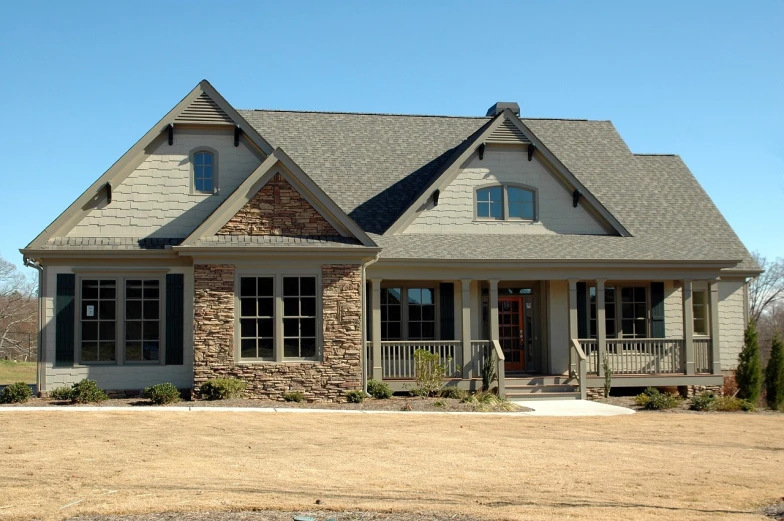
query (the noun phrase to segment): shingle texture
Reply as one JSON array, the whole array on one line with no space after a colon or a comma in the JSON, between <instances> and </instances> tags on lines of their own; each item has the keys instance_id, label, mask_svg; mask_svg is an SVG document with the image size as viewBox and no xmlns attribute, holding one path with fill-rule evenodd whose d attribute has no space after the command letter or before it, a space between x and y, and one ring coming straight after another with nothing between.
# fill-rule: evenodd
<instances>
[{"instance_id":1,"label":"shingle texture","mask_svg":"<svg viewBox=\"0 0 784 521\"><path fill-rule=\"evenodd\" d=\"M278 236L274 235L264 236L232 235L217 235L210 237L205 237L194 243L192 247L251 247L255 248L264 247L270 247L274 248L285 247L350 247L365 248L357 239L339 236L310 236L306 237L294 236Z\"/></svg>"},{"instance_id":2,"label":"shingle texture","mask_svg":"<svg viewBox=\"0 0 784 521\"><path fill-rule=\"evenodd\" d=\"M180 238L143 238L121 237L59 237L48 240L42 247L43 250L87 250L106 249L110 250L114 249L119 250L156 250L178 245L184 240Z\"/></svg>"}]
</instances>

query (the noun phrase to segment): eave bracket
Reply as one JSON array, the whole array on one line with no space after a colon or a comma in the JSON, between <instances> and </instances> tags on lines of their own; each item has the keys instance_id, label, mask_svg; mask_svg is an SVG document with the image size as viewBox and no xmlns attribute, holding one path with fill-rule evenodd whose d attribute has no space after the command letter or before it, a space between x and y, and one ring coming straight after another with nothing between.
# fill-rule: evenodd
<instances>
[{"instance_id":1,"label":"eave bracket","mask_svg":"<svg viewBox=\"0 0 784 521\"><path fill-rule=\"evenodd\" d=\"M580 190L576 188L573 192L573 207L575 207L576 208L579 202L580 198L582 194Z\"/></svg>"},{"instance_id":2,"label":"eave bracket","mask_svg":"<svg viewBox=\"0 0 784 521\"><path fill-rule=\"evenodd\" d=\"M172 123L167 126L168 134L168 143L171 147L172 146L174 142L174 124Z\"/></svg>"},{"instance_id":3,"label":"eave bracket","mask_svg":"<svg viewBox=\"0 0 784 521\"><path fill-rule=\"evenodd\" d=\"M485 143L483 143L479 145L477 149L479 158L481 160L483 160L483 158L485 150Z\"/></svg>"},{"instance_id":4,"label":"eave bracket","mask_svg":"<svg viewBox=\"0 0 784 521\"><path fill-rule=\"evenodd\" d=\"M536 147L533 143L528 145L528 160L529 162L532 161L533 156L536 149Z\"/></svg>"},{"instance_id":5,"label":"eave bracket","mask_svg":"<svg viewBox=\"0 0 784 521\"><path fill-rule=\"evenodd\" d=\"M239 141L241 133L242 135L242 131L239 125L238 124L234 129L234 146L237 147L239 146Z\"/></svg>"}]
</instances>

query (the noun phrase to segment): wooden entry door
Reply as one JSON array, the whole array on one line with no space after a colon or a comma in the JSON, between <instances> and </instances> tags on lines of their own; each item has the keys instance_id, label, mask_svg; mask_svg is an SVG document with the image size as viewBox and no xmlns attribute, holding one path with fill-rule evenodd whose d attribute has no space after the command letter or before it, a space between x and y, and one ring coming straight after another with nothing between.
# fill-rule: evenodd
<instances>
[{"instance_id":1,"label":"wooden entry door","mask_svg":"<svg viewBox=\"0 0 784 521\"><path fill-rule=\"evenodd\" d=\"M505 357L505 371L518 371L525 370L526 355L525 350L524 309L522 296L505 296L498 299L499 342Z\"/></svg>"}]
</instances>

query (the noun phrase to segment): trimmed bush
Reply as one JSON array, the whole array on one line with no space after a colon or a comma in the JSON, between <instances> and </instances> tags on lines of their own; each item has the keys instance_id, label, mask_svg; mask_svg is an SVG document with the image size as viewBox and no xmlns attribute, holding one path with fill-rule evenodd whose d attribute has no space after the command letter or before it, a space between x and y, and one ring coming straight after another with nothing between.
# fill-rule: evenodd
<instances>
[{"instance_id":1,"label":"trimmed bush","mask_svg":"<svg viewBox=\"0 0 784 521\"><path fill-rule=\"evenodd\" d=\"M362 403L365 398L365 393L361 390L351 390L346 393L346 398L349 403Z\"/></svg>"},{"instance_id":2,"label":"trimmed bush","mask_svg":"<svg viewBox=\"0 0 784 521\"><path fill-rule=\"evenodd\" d=\"M639 395L635 396L635 403L640 406L648 410L662 410L676 408L680 406L683 400L678 395L670 393L661 393L657 388L648 387Z\"/></svg>"},{"instance_id":3,"label":"trimmed bush","mask_svg":"<svg viewBox=\"0 0 784 521\"><path fill-rule=\"evenodd\" d=\"M777 333L773 339L771 347L771 355L766 370L765 377L766 399L769 408L773 410L784 410L784 343Z\"/></svg>"},{"instance_id":4,"label":"trimmed bush","mask_svg":"<svg viewBox=\"0 0 784 521\"><path fill-rule=\"evenodd\" d=\"M291 391L283 393L283 399L287 402L294 402L301 403L304 399L304 393L300 391Z\"/></svg>"},{"instance_id":5,"label":"trimmed bush","mask_svg":"<svg viewBox=\"0 0 784 521\"><path fill-rule=\"evenodd\" d=\"M725 412L733 412L742 411L753 412L755 408L754 404L747 400L729 396L717 397L714 407L714 411Z\"/></svg>"},{"instance_id":6,"label":"trimmed bush","mask_svg":"<svg viewBox=\"0 0 784 521\"><path fill-rule=\"evenodd\" d=\"M415 349L414 354L415 378L416 386L410 393L419 396L436 396L442 387L448 370L448 366L451 359L447 358L442 364L438 353L432 353L423 349Z\"/></svg>"},{"instance_id":7,"label":"trimmed bush","mask_svg":"<svg viewBox=\"0 0 784 521\"><path fill-rule=\"evenodd\" d=\"M462 400L468 393L468 392L464 390L457 387L445 387L439 392L440 397L445 398Z\"/></svg>"},{"instance_id":8,"label":"trimmed bush","mask_svg":"<svg viewBox=\"0 0 784 521\"><path fill-rule=\"evenodd\" d=\"M102 390L98 386L96 381L87 379L84 379L73 385L71 397L71 403L94 403L104 401L109 399L108 395Z\"/></svg>"},{"instance_id":9,"label":"trimmed bush","mask_svg":"<svg viewBox=\"0 0 784 521\"><path fill-rule=\"evenodd\" d=\"M200 392L201 396L208 400L220 400L234 398L240 395L245 389L246 384L242 380L231 378L212 378L201 385Z\"/></svg>"},{"instance_id":10,"label":"trimmed bush","mask_svg":"<svg viewBox=\"0 0 784 521\"><path fill-rule=\"evenodd\" d=\"M378 399L387 399L391 397L393 393L389 385L383 382L375 380L369 380L367 383L367 391L373 398Z\"/></svg>"},{"instance_id":11,"label":"trimmed bush","mask_svg":"<svg viewBox=\"0 0 784 521\"><path fill-rule=\"evenodd\" d=\"M150 400L153 404L160 405L174 403L180 401L180 393L176 386L171 383L161 383L145 388L143 392L143 397Z\"/></svg>"},{"instance_id":12,"label":"trimmed bush","mask_svg":"<svg viewBox=\"0 0 784 521\"><path fill-rule=\"evenodd\" d=\"M0 395L0 403L24 403L33 395L32 391L29 385L23 382L16 382L5 387Z\"/></svg>"},{"instance_id":13,"label":"trimmed bush","mask_svg":"<svg viewBox=\"0 0 784 521\"><path fill-rule=\"evenodd\" d=\"M716 401L716 396L712 392L708 391L699 394L692 397L689 404L689 409L697 411L709 411L714 409Z\"/></svg>"},{"instance_id":14,"label":"trimmed bush","mask_svg":"<svg viewBox=\"0 0 784 521\"><path fill-rule=\"evenodd\" d=\"M73 396L73 387L64 386L55 389L49 392L49 397L54 400L71 401Z\"/></svg>"},{"instance_id":15,"label":"trimmed bush","mask_svg":"<svg viewBox=\"0 0 784 521\"><path fill-rule=\"evenodd\" d=\"M738 398L747 400L753 404L757 404L761 395L762 385L762 373L759 349L756 326L752 319L746 329L744 335L744 346L738 358L739 362L735 373L735 377L738 387Z\"/></svg>"}]
</instances>

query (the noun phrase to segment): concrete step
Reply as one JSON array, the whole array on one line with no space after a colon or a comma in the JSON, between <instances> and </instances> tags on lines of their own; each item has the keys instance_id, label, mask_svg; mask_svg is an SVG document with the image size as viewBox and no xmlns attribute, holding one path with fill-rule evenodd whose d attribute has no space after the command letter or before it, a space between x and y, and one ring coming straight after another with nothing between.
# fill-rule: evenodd
<instances>
[{"instance_id":1,"label":"concrete step","mask_svg":"<svg viewBox=\"0 0 784 521\"><path fill-rule=\"evenodd\" d=\"M505 380L507 386L524 385L576 385L576 381L572 378L568 376L554 375L556 376L507 376Z\"/></svg>"},{"instance_id":2,"label":"concrete step","mask_svg":"<svg viewBox=\"0 0 784 521\"><path fill-rule=\"evenodd\" d=\"M547 385L509 385L507 384L505 388L507 393L513 392L520 393L559 392L572 392L579 391L579 387L574 385L557 384Z\"/></svg>"},{"instance_id":3,"label":"concrete step","mask_svg":"<svg viewBox=\"0 0 784 521\"><path fill-rule=\"evenodd\" d=\"M527 393L512 393L507 391L506 396L507 399L513 401L526 400L551 400L555 399L562 400L580 400L580 392L549 392Z\"/></svg>"}]
</instances>

